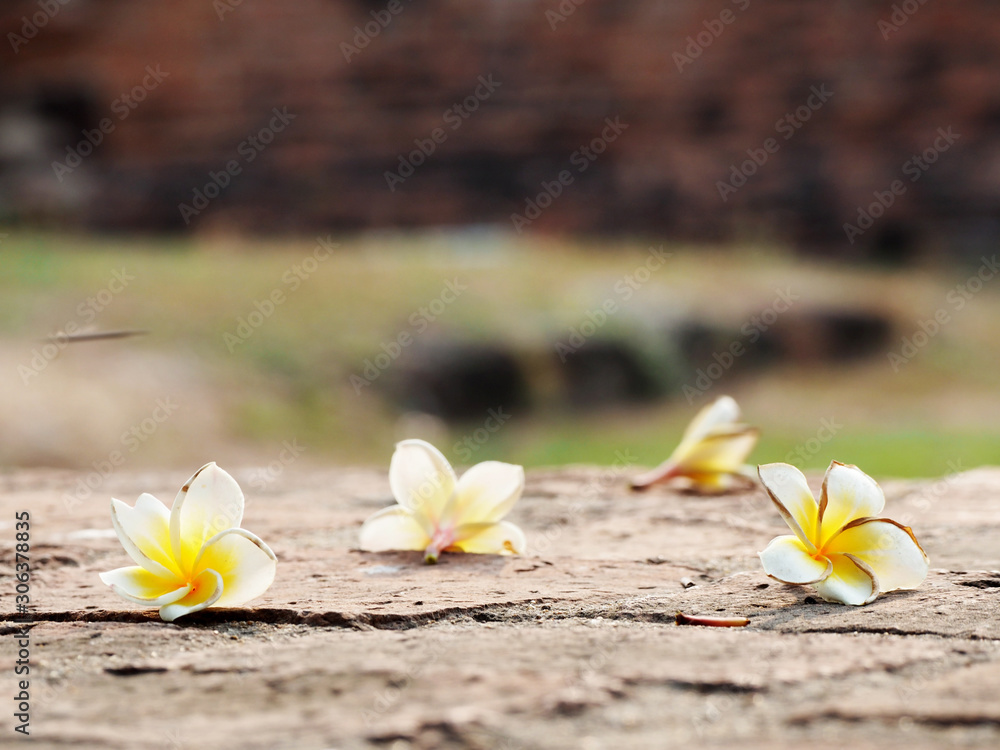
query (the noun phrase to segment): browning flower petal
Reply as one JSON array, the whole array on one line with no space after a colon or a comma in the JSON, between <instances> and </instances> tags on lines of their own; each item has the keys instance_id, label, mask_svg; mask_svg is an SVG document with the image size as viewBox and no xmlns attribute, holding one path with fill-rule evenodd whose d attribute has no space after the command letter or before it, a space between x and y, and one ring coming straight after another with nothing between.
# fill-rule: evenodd
<instances>
[{"instance_id":1,"label":"browning flower petal","mask_svg":"<svg viewBox=\"0 0 1000 750\"><path fill-rule=\"evenodd\" d=\"M828 577L812 585L818 594L827 601L857 606L869 603L875 599L880 592L878 580L874 572L862 561L849 554L834 554L830 557L833 569Z\"/></svg>"},{"instance_id":2,"label":"browning flower petal","mask_svg":"<svg viewBox=\"0 0 1000 750\"><path fill-rule=\"evenodd\" d=\"M832 461L824 477L819 505L819 528L820 545L828 540L848 523L856 519L876 516L882 512L885 502L884 495L878 484L870 477L855 466Z\"/></svg>"},{"instance_id":3,"label":"browning flower petal","mask_svg":"<svg viewBox=\"0 0 1000 750\"><path fill-rule=\"evenodd\" d=\"M701 410L686 429L681 441L668 459L655 469L636 476L630 482L631 487L638 490L677 478L684 478L692 489L704 492L718 492L728 489L744 476L750 476L745 462L760 436L756 428L738 423L740 409L730 396L722 396Z\"/></svg>"},{"instance_id":4,"label":"browning flower petal","mask_svg":"<svg viewBox=\"0 0 1000 750\"><path fill-rule=\"evenodd\" d=\"M798 537L792 535L778 536L759 554L765 573L770 577L783 583L800 585L805 584L814 584L827 578L833 570L833 566L828 558L814 556Z\"/></svg>"},{"instance_id":5,"label":"browning flower petal","mask_svg":"<svg viewBox=\"0 0 1000 750\"><path fill-rule=\"evenodd\" d=\"M275 576L277 559L273 552L259 537L241 528L232 528L221 532L207 542L201 551L195 565L196 570L212 569L222 578L222 593L214 604L219 607L232 607L239 606L263 594L271 585Z\"/></svg>"},{"instance_id":6,"label":"browning flower petal","mask_svg":"<svg viewBox=\"0 0 1000 750\"><path fill-rule=\"evenodd\" d=\"M775 463L758 466L759 478L769 496L788 526L807 548L813 550L817 549L816 536L818 507L804 476L797 468L785 463Z\"/></svg>"},{"instance_id":7,"label":"browning flower petal","mask_svg":"<svg viewBox=\"0 0 1000 750\"><path fill-rule=\"evenodd\" d=\"M830 547L864 562L878 579L880 591L887 592L899 589L912 589L918 587L925 579L929 570L929 560L910 529L890 519L865 518L852 521L830 541Z\"/></svg>"},{"instance_id":8,"label":"browning flower petal","mask_svg":"<svg viewBox=\"0 0 1000 750\"><path fill-rule=\"evenodd\" d=\"M244 495L233 477L212 462L199 469L183 486L176 497L170 515L170 529L173 554L181 569L190 573L195 559L208 539L223 530L240 526L244 511Z\"/></svg>"},{"instance_id":9,"label":"browning flower petal","mask_svg":"<svg viewBox=\"0 0 1000 750\"><path fill-rule=\"evenodd\" d=\"M243 515L244 499L237 482L228 474L211 462L200 469L182 488L170 513L152 495L142 494L133 509L118 500L112 500L112 523L125 550L140 566L113 570L100 575L102 581L123 598L134 603L159 607L161 618L167 621L212 606L235 606L258 596L269 587L274 577L276 561L273 551L256 536L238 527Z\"/></svg>"},{"instance_id":10,"label":"browning flower petal","mask_svg":"<svg viewBox=\"0 0 1000 750\"><path fill-rule=\"evenodd\" d=\"M927 557L909 528L889 519L865 515L882 512L885 497L876 482L856 467L833 461L824 479L820 504L815 504L802 473L787 464L772 464L759 467L761 480L776 506L796 535L780 537L772 541L760 555L765 573L788 584L811 584L824 599L851 605L863 605L872 601L881 593L918 586L925 580L929 565ZM809 580L824 564L829 566L826 574L814 580Z\"/></svg>"}]
</instances>

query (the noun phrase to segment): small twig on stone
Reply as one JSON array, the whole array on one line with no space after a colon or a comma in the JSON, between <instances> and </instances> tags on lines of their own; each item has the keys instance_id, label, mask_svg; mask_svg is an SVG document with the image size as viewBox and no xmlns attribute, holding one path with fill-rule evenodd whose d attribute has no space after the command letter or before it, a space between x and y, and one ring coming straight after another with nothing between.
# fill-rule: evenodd
<instances>
[{"instance_id":1,"label":"small twig on stone","mask_svg":"<svg viewBox=\"0 0 1000 750\"><path fill-rule=\"evenodd\" d=\"M742 627L749 625L749 619L744 617L708 617L687 615L682 612L677 611L675 621L677 625L696 625L714 627Z\"/></svg>"}]
</instances>

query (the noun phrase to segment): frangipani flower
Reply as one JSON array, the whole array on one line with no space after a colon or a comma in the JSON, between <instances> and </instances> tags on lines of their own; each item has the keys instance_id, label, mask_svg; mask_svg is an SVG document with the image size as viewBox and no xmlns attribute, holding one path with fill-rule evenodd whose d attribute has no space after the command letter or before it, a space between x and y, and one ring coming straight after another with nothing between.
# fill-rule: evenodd
<instances>
[{"instance_id":1,"label":"frangipani flower","mask_svg":"<svg viewBox=\"0 0 1000 750\"><path fill-rule=\"evenodd\" d=\"M472 467L459 480L450 464L438 450L425 441L413 439L398 443L391 460L389 474L391 490L398 504L377 512L366 520L360 532L360 548L367 551L406 550L424 550L426 562L435 563L442 551L494 554L522 554L526 547L526 540L520 528L502 519L521 496L524 486L524 472L521 466L493 461L482 462Z\"/></svg>"},{"instance_id":2,"label":"frangipani flower","mask_svg":"<svg viewBox=\"0 0 1000 750\"><path fill-rule=\"evenodd\" d=\"M884 507L884 495L876 482L856 467L833 461L824 476L820 500L817 505L802 473L790 464L776 463L757 467L761 482L794 534L776 537L759 555L766 575L786 584L812 585L824 600L853 605L867 604L883 593L895 590L917 588L926 578L929 566L927 557L909 528L889 519L877 517Z\"/></svg>"},{"instance_id":3,"label":"frangipani flower","mask_svg":"<svg viewBox=\"0 0 1000 750\"><path fill-rule=\"evenodd\" d=\"M634 478L631 482L632 489L644 489L652 485L680 477L685 478L692 489L704 492L720 492L730 489L739 480L752 481L752 468L744 463L759 438L759 431L755 428L739 423L740 411L734 399L728 396L721 396L712 403L702 408L686 429L681 441L668 460L655 469Z\"/></svg>"},{"instance_id":4,"label":"frangipani flower","mask_svg":"<svg viewBox=\"0 0 1000 750\"><path fill-rule=\"evenodd\" d=\"M180 490L169 512L162 502L148 493L141 494L133 508L113 498L111 512L113 526L125 550L137 565L101 573L101 580L123 599L142 605L159 607L160 618L168 622L205 608L238 606L261 595L273 582L277 559L270 548L254 534L240 528L244 510L244 496L235 480L212 462L197 471Z\"/></svg>"}]
</instances>

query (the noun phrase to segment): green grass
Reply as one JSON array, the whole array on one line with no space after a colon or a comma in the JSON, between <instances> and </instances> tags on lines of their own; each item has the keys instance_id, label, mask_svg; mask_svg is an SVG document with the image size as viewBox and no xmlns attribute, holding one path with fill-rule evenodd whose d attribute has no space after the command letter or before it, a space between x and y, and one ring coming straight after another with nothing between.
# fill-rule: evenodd
<instances>
[{"instance_id":1,"label":"green grass","mask_svg":"<svg viewBox=\"0 0 1000 750\"><path fill-rule=\"evenodd\" d=\"M450 278L468 287L422 335L504 342L519 352L543 352L610 297L621 310L601 333L642 337L676 309L736 325L769 304L778 288L792 286L808 304L855 304L883 308L899 321L901 337L934 312L966 271L859 269L801 261L769 248L667 248L674 256L626 301L615 285L646 262L649 244L637 241L570 243L539 239L519 241L469 233L338 237L341 247L295 287L288 281L313 253L314 240L169 240L11 234L0 244L0 339L14 369L45 336L72 324L149 330L145 338L103 343L62 356L28 388L61 414L79 411L83 383L126 405L105 420L72 422L85 437L78 448L55 460L40 436L37 451L19 434L50 417L20 404L18 378L10 378L8 430L0 442L0 464L53 461L81 467L106 454L122 429L144 415L142 405L158 391L193 395L190 407L134 458L141 465L184 464L218 453L249 462L270 460L282 440L293 437L308 446L308 462L385 464L405 424L416 424L457 462L456 447L482 424L404 423L376 386L356 396L348 380L381 345L414 328L409 318L437 298ZM1000 314L1000 283L985 289L899 373L893 373L884 357L858 363L778 367L717 384L709 395L731 392L763 434L753 461L783 460L817 435L825 418L843 425L831 439L792 459L798 466L823 468L832 458L857 464L876 476L933 476L1000 460L1000 397L994 385L1000 359L993 323ZM613 464L624 453L641 464L656 464L668 455L697 406L680 399L599 411L574 410L546 399L552 389L550 372L533 379L537 410L522 410L471 454L471 460L503 459L531 466L577 463ZM122 268L135 279L94 316L79 312ZM227 338L277 289L285 296L244 342ZM123 373L158 357L166 366L131 381ZM198 423L194 412L211 415Z\"/></svg>"}]
</instances>

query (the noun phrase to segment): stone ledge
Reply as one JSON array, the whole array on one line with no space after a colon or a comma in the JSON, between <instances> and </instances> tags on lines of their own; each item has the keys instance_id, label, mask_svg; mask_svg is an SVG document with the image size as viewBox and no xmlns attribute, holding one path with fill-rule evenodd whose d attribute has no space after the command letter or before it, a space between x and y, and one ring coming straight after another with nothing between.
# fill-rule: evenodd
<instances>
[{"instance_id":1,"label":"stone ledge","mask_svg":"<svg viewBox=\"0 0 1000 750\"><path fill-rule=\"evenodd\" d=\"M785 528L760 490L708 499L661 489L632 495L608 469L571 467L529 473L526 494L510 516L525 529L532 549L523 557L445 555L437 566L423 566L419 553L361 553L354 548L358 526L368 514L391 501L384 470L293 471L263 493L249 492L244 526L265 538L280 558L276 582L248 609L205 611L171 624L117 599L96 576L128 560L110 531L108 496L131 502L144 490L169 500L186 476L171 472L114 475L96 497L68 510L62 498L78 477L68 472L16 472L0 479L0 586L13 586L13 512L32 510L32 636L33 741L42 747L150 748L208 746L327 748L601 748L626 741L630 749L679 745L759 747L803 742L818 747L996 747L1000 737L1000 550L1000 470L980 469L939 482L886 482L887 514L913 526L934 567L921 589L887 595L864 608L819 602L807 589L780 585L763 576L755 553ZM674 626L675 612L747 616L747 628L719 629ZM9 597L0 604L0 634L15 632ZM7 637L0 646L7 664L15 642ZM155 710L121 711L131 704L155 706ZM11 732L10 718L0 715L0 731ZM233 472L245 488L250 471Z\"/></svg>"}]
</instances>

